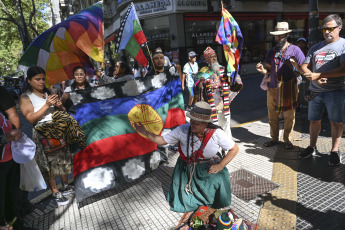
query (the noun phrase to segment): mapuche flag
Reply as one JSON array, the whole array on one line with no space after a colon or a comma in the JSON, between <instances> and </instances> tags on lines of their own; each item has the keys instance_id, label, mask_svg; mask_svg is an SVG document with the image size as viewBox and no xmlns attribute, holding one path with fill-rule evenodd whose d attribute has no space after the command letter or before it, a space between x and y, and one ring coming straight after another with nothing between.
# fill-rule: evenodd
<instances>
[{"instance_id":1,"label":"mapuche flag","mask_svg":"<svg viewBox=\"0 0 345 230\"><path fill-rule=\"evenodd\" d=\"M144 66L147 66L148 61L143 52L140 46L148 41L147 40L143 32L133 3L131 3L124 18L123 17L118 35L115 47L115 52L119 53L119 51L124 49L133 57L140 63Z\"/></svg>"},{"instance_id":2,"label":"mapuche flag","mask_svg":"<svg viewBox=\"0 0 345 230\"><path fill-rule=\"evenodd\" d=\"M185 123L184 103L179 77L167 77L163 74L148 76L143 79L112 83L99 87L71 92L71 98L76 108L76 119L85 133L87 147L73 155L73 168L75 191L77 201L82 207L85 199L106 190L123 186L147 174L158 167L161 163L167 161L167 155L162 147L155 144L142 136L135 131L133 123L140 121L149 130L158 135L168 132L173 128Z\"/></svg>"},{"instance_id":3,"label":"mapuche flag","mask_svg":"<svg viewBox=\"0 0 345 230\"><path fill-rule=\"evenodd\" d=\"M223 45L224 54L227 61L227 72L230 76L234 83L238 71L241 54L243 43L243 37L240 28L238 24L229 12L222 5L222 17L218 31L215 41Z\"/></svg>"}]
</instances>

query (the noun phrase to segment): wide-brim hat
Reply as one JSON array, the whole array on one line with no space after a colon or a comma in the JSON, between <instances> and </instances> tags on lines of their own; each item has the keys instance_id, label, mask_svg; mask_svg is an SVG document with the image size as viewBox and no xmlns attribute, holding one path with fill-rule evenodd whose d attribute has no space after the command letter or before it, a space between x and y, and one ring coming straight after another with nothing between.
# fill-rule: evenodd
<instances>
[{"instance_id":1,"label":"wide-brim hat","mask_svg":"<svg viewBox=\"0 0 345 230\"><path fill-rule=\"evenodd\" d=\"M286 22L278 22L276 28L275 27L275 31L270 32L271 35L280 35L288 33L292 31L293 30L289 30L289 24Z\"/></svg>"},{"instance_id":2,"label":"wide-brim hat","mask_svg":"<svg viewBox=\"0 0 345 230\"><path fill-rule=\"evenodd\" d=\"M197 102L192 108L190 112L187 112L186 116L193 120L204 122L212 122L211 116L212 110L211 106L206 102L202 101L201 102Z\"/></svg>"}]
</instances>

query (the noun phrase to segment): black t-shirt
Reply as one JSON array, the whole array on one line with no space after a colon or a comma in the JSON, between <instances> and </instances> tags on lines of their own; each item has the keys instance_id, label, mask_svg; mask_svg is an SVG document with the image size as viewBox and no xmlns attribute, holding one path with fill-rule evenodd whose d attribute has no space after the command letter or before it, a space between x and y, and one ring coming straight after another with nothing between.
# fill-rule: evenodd
<instances>
[{"instance_id":1,"label":"black t-shirt","mask_svg":"<svg viewBox=\"0 0 345 230\"><path fill-rule=\"evenodd\" d=\"M4 87L0 86L0 112L7 118L8 118L6 113L4 112L7 110L11 108L16 105L14 100L8 92Z\"/></svg>"}]
</instances>

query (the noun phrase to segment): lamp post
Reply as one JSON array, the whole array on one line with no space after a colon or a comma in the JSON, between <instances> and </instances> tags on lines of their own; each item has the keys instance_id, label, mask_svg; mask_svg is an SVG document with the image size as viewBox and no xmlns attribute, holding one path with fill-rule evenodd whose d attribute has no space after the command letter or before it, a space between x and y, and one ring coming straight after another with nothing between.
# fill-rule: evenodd
<instances>
[{"instance_id":1,"label":"lamp post","mask_svg":"<svg viewBox=\"0 0 345 230\"><path fill-rule=\"evenodd\" d=\"M309 47L310 47L318 42L318 37L319 17L318 4L318 0L309 0Z\"/></svg>"}]
</instances>

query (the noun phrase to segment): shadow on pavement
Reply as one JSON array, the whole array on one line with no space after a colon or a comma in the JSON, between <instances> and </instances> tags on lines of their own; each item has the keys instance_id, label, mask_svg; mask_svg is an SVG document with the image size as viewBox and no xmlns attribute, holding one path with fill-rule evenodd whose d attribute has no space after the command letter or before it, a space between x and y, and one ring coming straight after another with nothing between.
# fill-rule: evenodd
<instances>
[{"instance_id":1,"label":"shadow on pavement","mask_svg":"<svg viewBox=\"0 0 345 230\"><path fill-rule=\"evenodd\" d=\"M271 202L275 206L281 208L288 211L293 214L309 223L311 225L311 229L320 229L324 230L337 229L345 229L345 214L334 210L328 210L324 212L309 208L301 204L301 203L285 199L279 199L271 194L267 194L266 196L262 197L264 201L257 201L257 204L260 205L267 201ZM296 208L291 207L297 207ZM298 225L297 228L298 230Z\"/></svg>"}]
</instances>

